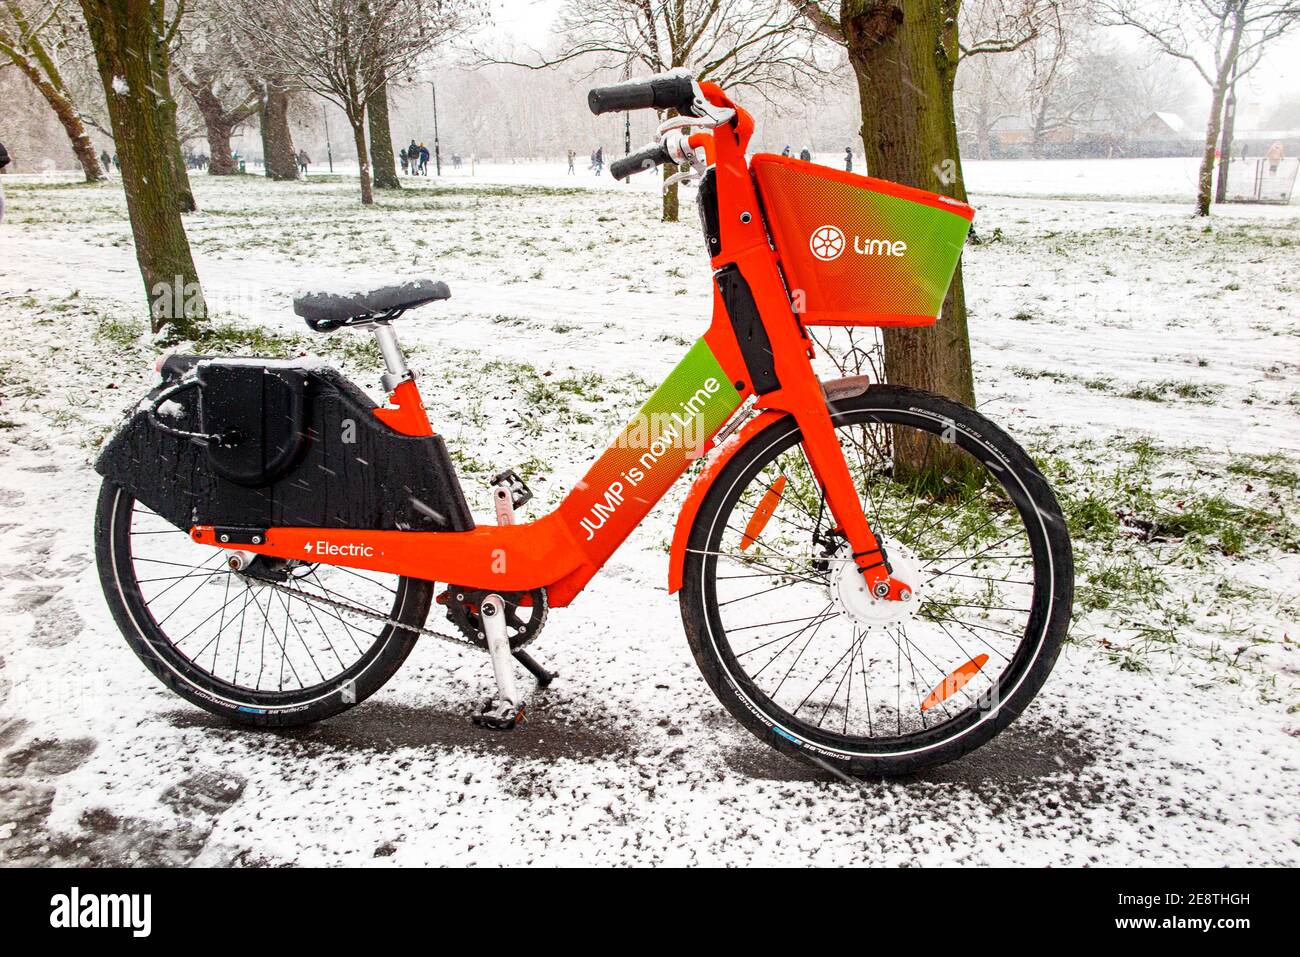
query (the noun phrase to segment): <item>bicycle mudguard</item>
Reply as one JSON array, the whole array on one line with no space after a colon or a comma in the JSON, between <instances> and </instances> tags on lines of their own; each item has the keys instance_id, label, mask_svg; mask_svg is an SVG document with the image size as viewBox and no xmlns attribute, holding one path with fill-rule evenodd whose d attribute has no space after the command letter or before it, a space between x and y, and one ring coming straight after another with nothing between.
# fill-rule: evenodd
<instances>
[{"instance_id":1,"label":"bicycle mudguard","mask_svg":"<svg viewBox=\"0 0 1300 957\"><path fill-rule=\"evenodd\" d=\"M668 590L671 595L682 588L687 541L701 505L717 476L737 452L758 434L777 421L791 416L784 411L769 410L753 418L733 436L721 443L711 454L704 468L692 483L677 519L671 544L668 574ZM870 386L871 380L865 376L855 376L824 382L823 387L828 403L861 394Z\"/></svg>"},{"instance_id":2,"label":"bicycle mudguard","mask_svg":"<svg viewBox=\"0 0 1300 957\"><path fill-rule=\"evenodd\" d=\"M403 435L381 422L369 397L334 369L300 362L253 359L220 360L186 356L169 359L162 382L134 409L102 449L94 468L170 523L187 531L194 525L263 529L280 526L429 531L467 531L475 526L442 437ZM244 403L257 410L257 417L238 413Z\"/></svg>"}]
</instances>

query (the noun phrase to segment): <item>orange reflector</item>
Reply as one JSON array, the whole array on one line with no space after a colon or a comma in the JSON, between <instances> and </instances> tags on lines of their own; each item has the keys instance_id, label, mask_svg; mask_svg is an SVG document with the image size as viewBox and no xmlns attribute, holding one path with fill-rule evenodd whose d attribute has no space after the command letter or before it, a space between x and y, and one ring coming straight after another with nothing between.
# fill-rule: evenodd
<instances>
[{"instance_id":1,"label":"orange reflector","mask_svg":"<svg viewBox=\"0 0 1300 957\"><path fill-rule=\"evenodd\" d=\"M988 654L980 654L956 669L935 688L920 706L922 711L927 711L945 700L962 688L970 679L976 675L988 660Z\"/></svg>"},{"instance_id":2,"label":"orange reflector","mask_svg":"<svg viewBox=\"0 0 1300 957\"><path fill-rule=\"evenodd\" d=\"M783 491L787 483L787 478L783 474L771 485L760 501L745 528L740 545L741 550L746 549L751 546L761 533L772 516L780 500Z\"/></svg>"}]
</instances>

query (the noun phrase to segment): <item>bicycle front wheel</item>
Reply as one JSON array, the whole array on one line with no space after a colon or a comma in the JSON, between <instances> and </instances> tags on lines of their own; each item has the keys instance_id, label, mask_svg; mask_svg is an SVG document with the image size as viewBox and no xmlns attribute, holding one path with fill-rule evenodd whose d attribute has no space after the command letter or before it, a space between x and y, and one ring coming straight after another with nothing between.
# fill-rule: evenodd
<instances>
[{"instance_id":1,"label":"bicycle front wheel","mask_svg":"<svg viewBox=\"0 0 1300 957\"><path fill-rule=\"evenodd\" d=\"M733 715L748 729L783 752L862 778L905 773L951 760L985 743L1021 713L1048 677L1067 631L1074 588L1069 536L1054 494L1026 452L999 428L969 408L930 393L883 385L831 405L831 416L867 515L898 577L912 586L912 601L895 602L872 599L830 514L792 418L781 419L750 440L721 471L704 499L688 540L680 604L689 643L707 682Z\"/></svg>"}]
</instances>

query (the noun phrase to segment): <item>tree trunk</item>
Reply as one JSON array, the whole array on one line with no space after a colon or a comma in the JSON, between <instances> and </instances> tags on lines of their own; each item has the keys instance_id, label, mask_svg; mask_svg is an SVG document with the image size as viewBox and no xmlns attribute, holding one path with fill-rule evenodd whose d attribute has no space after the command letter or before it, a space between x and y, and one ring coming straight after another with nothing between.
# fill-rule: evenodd
<instances>
[{"instance_id":1,"label":"tree trunk","mask_svg":"<svg viewBox=\"0 0 1300 957\"><path fill-rule=\"evenodd\" d=\"M974 119L977 159L985 161L991 159L992 128L996 120L994 116L995 109L991 99L989 69L986 64L981 63L977 106Z\"/></svg>"},{"instance_id":2,"label":"tree trunk","mask_svg":"<svg viewBox=\"0 0 1300 957\"><path fill-rule=\"evenodd\" d=\"M680 204L677 183L663 190L662 207L662 222L675 222L679 221ZM665 181L680 171L679 167L672 163L665 163L662 168L662 176Z\"/></svg>"},{"instance_id":3,"label":"tree trunk","mask_svg":"<svg viewBox=\"0 0 1300 957\"><path fill-rule=\"evenodd\" d=\"M365 131L364 108L353 116L349 117L354 136L354 143L359 165L361 192L361 201L363 205L370 205L374 203L371 176L371 172L367 154Z\"/></svg>"},{"instance_id":4,"label":"tree trunk","mask_svg":"<svg viewBox=\"0 0 1300 957\"><path fill-rule=\"evenodd\" d=\"M231 148L231 138L235 129L248 119L255 107L251 97L233 109L227 109L214 88L212 76L187 77L181 74L180 79L196 105L204 122L210 157L208 169L209 175L231 175L239 172Z\"/></svg>"},{"instance_id":5,"label":"tree trunk","mask_svg":"<svg viewBox=\"0 0 1300 957\"><path fill-rule=\"evenodd\" d=\"M917 0L908 3L873 0L844 0L842 21L849 55L858 82L863 121L862 134L868 171L874 176L966 200L956 129L953 89L957 64L956 0ZM935 327L883 329L886 376L890 382L938 393L973 407L974 403L973 377L961 268L959 264ZM896 449L896 463L911 472L923 472L928 461L937 468L950 469L960 460L955 452L932 443L913 441L912 446Z\"/></svg>"},{"instance_id":6,"label":"tree trunk","mask_svg":"<svg viewBox=\"0 0 1300 957\"><path fill-rule=\"evenodd\" d=\"M283 87L269 79L265 84L265 92L259 117L265 172L268 177L277 181L295 180L298 176L298 166L289 124L289 94Z\"/></svg>"},{"instance_id":7,"label":"tree trunk","mask_svg":"<svg viewBox=\"0 0 1300 957\"><path fill-rule=\"evenodd\" d=\"M367 110L370 140L370 154L373 171L373 183L376 188L385 189L397 189L401 188L396 169L395 155L392 148L387 91L387 80L372 93L367 102Z\"/></svg>"},{"instance_id":8,"label":"tree trunk","mask_svg":"<svg viewBox=\"0 0 1300 957\"><path fill-rule=\"evenodd\" d=\"M1199 216L1208 216L1211 208L1215 156L1221 126L1226 84L1222 82L1217 82L1212 89L1211 108L1205 136L1205 145L1199 173L1196 211Z\"/></svg>"},{"instance_id":9,"label":"tree trunk","mask_svg":"<svg viewBox=\"0 0 1300 957\"><path fill-rule=\"evenodd\" d=\"M167 34L167 13L165 0L147 0L151 16L156 26L151 61L155 76L147 92L155 101L164 122L167 154L174 171L177 201L181 212L197 211L197 205L191 186L179 136L178 106L172 90L170 53ZM144 0L133 0L127 6L144 5Z\"/></svg>"},{"instance_id":10,"label":"tree trunk","mask_svg":"<svg viewBox=\"0 0 1300 957\"><path fill-rule=\"evenodd\" d=\"M1226 202L1228 179L1234 135L1236 101L1235 79L1229 85L1226 96L1219 150L1219 166L1215 194L1215 202L1220 203Z\"/></svg>"},{"instance_id":11,"label":"tree trunk","mask_svg":"<svg viewBox=\"0 0 1300 957\"><path fill-rule=\"evenodd\" d=\"M952 94L956 61L948 52L955 28L945 25L947 2L926 0L905 4L847 0L844 9L861 11L844 22L850 58L858 81L863 120L862 134L868 168L874 176L947 195L964 202L967 198L962 178ZM966 312L960 266L934 328L884 329L887 374L891 382L934 391L973 406L974 398Z\"/></svg>"},{"instance_id":12,"label":"tree trunk","mask_svg":"<svg viewBox=\"0 0 1300 957\"><path fill-rule=\"evenodd\" d=\"M1212 89L1210 112L1205 137L1205 145L1199 174L1196 214L1200 216L1208 216L1211 208L1215 154L1222 123L1225 99L1231 73L1235 68L1245 21L1245 3L1237 9L1227 52L1216 76Z\"/></svg>"},{"instance_id":13,"label":"tree trunk","mask_svg":"<svg viewBox=\"0 0 1300 957\"><path fill-rule=\"evenodd\" d=\"M158 74L158 42L163 26L154 4L113 0L80 0L95 53L97 66L104 88L117 150L137 258L145 288L152 329L157 332L170 323L181 338L194 335L196 324L205 318L206 308L181 215L181 187L171 155L180 149L168 140L174 131L155 92Z\"/></svg>"},{"instance_id":14,"label":"tree trunk","mask_svg":"<svg viewBox=\"0 0 1300 957\"><path fill-rule=\"evenodd\" d=\"M987 105L982 103L977 114L975 122L976 126L975 130L977 158L986 161L991 159L991 145L992 139L991 124L988 117Z\"/></svg>"},{"instance_id":15,"label":"tree trunk","mask_svg":"<svg viewBox=\"0 0 1300 957\"><path fill-rule=\"evenodd\" d=\"M210 156L208 170L209 175L219 176L232 175L238 172L231 148L232 127L227 122L210 118L206 113L204 117Z\"/></svg>"},{"instance_id":16,"label":"tree trunk","mask_svg":"<svg viewBox=\"0 0 1300 957\"><path fill-rule=\"evenodd\" d=\"M47 76L36 63L26 58L13 60L22 73L31 81L54 111L67 136L88 183L102 181L107 177L78 112L63 87L61 76L56 73L52 76Z\"/></svg>"}]
</instances>

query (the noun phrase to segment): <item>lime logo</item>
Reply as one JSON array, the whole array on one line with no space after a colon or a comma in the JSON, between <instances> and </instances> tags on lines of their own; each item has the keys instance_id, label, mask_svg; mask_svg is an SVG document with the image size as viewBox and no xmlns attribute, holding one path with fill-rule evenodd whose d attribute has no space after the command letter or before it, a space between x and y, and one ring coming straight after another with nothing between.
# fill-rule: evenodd
<instances>
[{"instance_id":1,"label":"lime logo","mask_svg":"<svg viewBox=\"0 0 1300 957\"><path fill-rule=\"evenodd\" d=\"M845 246L845 236L839 228L831 225L825 225L814 230L810 238L809 247L813 256L820 260L829 262L835 260L843 253Z\"/></svg>"},{"instance_id":2,"label":"lime logo","mask_svg":"<svg viewBox=\"0 0 1300 957\"><path fill-rule=\"evenodd\" d=\"M814 230L809 241L809 247L814 257L825 262L834 261L842 255L846 246L846 239L840 228L830 225L825 225ZM855 234L853 244L853 250L856 254L866 256L905 256L907 251L906 241L898 240L866 239Z\"/></svg>"},{"instance_id":3,"label":"lime logo","mask_svg":"<svg viewBox=\"0 0 1300 957\"><path fill-rule=\"evenodd\" d=\"M854 244L854 251L860 255L887 256L905 256L907 249L906 241L899 240L883 240L877 239L865 240L855 235Z\"/></svg>"}]
</instances>

